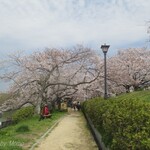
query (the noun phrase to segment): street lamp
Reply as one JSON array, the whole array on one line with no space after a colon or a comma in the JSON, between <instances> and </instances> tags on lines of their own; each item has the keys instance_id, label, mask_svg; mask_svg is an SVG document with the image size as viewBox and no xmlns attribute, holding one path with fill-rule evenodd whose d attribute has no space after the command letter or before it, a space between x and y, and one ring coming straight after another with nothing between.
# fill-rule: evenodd
<instances>
[{"instance_id":1,"label":"street lamp","mask_svg":"<svg viewBox=\"0 0 150 150\"><path fill-rule=\"evenodd\" d=\"M106 60L106 54L110 46L110 45L103 44L105 45L101 45L101 48L104 54L104 87L105 85L104 92L104 99L107 99L108 95L107 97L107 73Z\"/></svg>"}]
</instances>

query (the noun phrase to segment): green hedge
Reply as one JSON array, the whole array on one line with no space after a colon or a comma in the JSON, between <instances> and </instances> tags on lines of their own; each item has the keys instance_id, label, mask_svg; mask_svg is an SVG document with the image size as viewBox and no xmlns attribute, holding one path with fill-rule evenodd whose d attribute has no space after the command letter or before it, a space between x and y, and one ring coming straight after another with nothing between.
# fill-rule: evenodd
<instances>
[{"instance_id":1,"label":"green hedge","mask_svg":"<svg viewBox=\"0 0 150 150\"><path fill-rule=\"evenodd\" d=\"M30 106L26 107L24 107L18 110L13 114L12 118L15 123L18 123L20 121L30 117L33 116L34 112L34 107Z\"/></svg>"},{"instance_id":2,"label":"green hedge","mask_svg":"<svg viewBox=\"0 0 150 150\"><path fill-rule=\"evenodd\" d=\"M103 140L107 147L108 147L112 150L149 150L150 148L150 103L144 102L143 100L135 99L129 99L102 100L104 99L96 98L98 99L94 99L84 102L83 106L83 110L87 113L90 118L95 126L99 131L102 134Z\"/></svg>"}]
</instances>

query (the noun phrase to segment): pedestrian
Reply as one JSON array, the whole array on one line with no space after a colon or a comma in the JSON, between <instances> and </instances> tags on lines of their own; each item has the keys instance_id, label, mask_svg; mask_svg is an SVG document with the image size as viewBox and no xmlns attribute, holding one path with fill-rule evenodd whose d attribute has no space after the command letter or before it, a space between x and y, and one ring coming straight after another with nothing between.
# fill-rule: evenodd
<instances>
[{"instance_id":1,"label":"pedestrian","mask_svg":"<svg viewBox=\"0 0 150 150\"><path fill-rule=\"evenodd\" d=\"M78 111L80 111L81 107L81 105L79 101L78 101L76 106Z\"/></svg>"},{"instance_id":2,"label":"pedestrian","mask_svg":"<svg viewBox=\"0 0 150 150\"><path fill-rule=\"evenodd\" d=\"M74 112L76 109L76 103L77 105L76 101L73 101L73 106Z\"/></svg>"},{"instance_id":3,"label":"pedestrian","mask_svg":"<svg viewBox=\"0 0 150 150\"><path fill-rule=\"evenodd\" d=\"M71 114L72 104L72 99L71 98L67 98L67 102L68 114Z\"/></svg>"}]
</instances>

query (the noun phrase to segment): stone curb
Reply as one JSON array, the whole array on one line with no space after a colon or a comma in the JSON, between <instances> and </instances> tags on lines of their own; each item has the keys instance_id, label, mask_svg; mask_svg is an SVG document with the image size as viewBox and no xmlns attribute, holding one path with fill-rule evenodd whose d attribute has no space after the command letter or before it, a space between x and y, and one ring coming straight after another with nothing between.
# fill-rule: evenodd
<instances>
[{"instance_id":1,"label":"stone curb","mask_svg":"<svg viewBox=\"0 0 150 150\"><path fill-rule=\"evenodd\" d=\"M109 148L106 148L106 147L102 140L102 136L101 135L98 131L94 126L91 120L85 112L83 112L84 115L90 128L92 134L96 142L99 149L100 150L109 150Z\"/></svg>"}]
</instances>

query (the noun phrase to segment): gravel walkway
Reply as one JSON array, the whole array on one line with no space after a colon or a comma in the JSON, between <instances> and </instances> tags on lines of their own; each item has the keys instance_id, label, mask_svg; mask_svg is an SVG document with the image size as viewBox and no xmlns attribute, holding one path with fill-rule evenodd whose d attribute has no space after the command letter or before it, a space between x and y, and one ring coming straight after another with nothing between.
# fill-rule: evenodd
<instances>
[{"instance_id":1,"label":"gravel walkway","mask_svg":"<svg viewBox=\"0 0 150 150\"><path fill-rule=\"evenodd\" d=\"M81 112L73 111L72 112L64 117L55 127L42 141L41 143L34 148L34 150L98 150L98 148L87 126L86 121Z\"/></svg>"}]
</instances>

